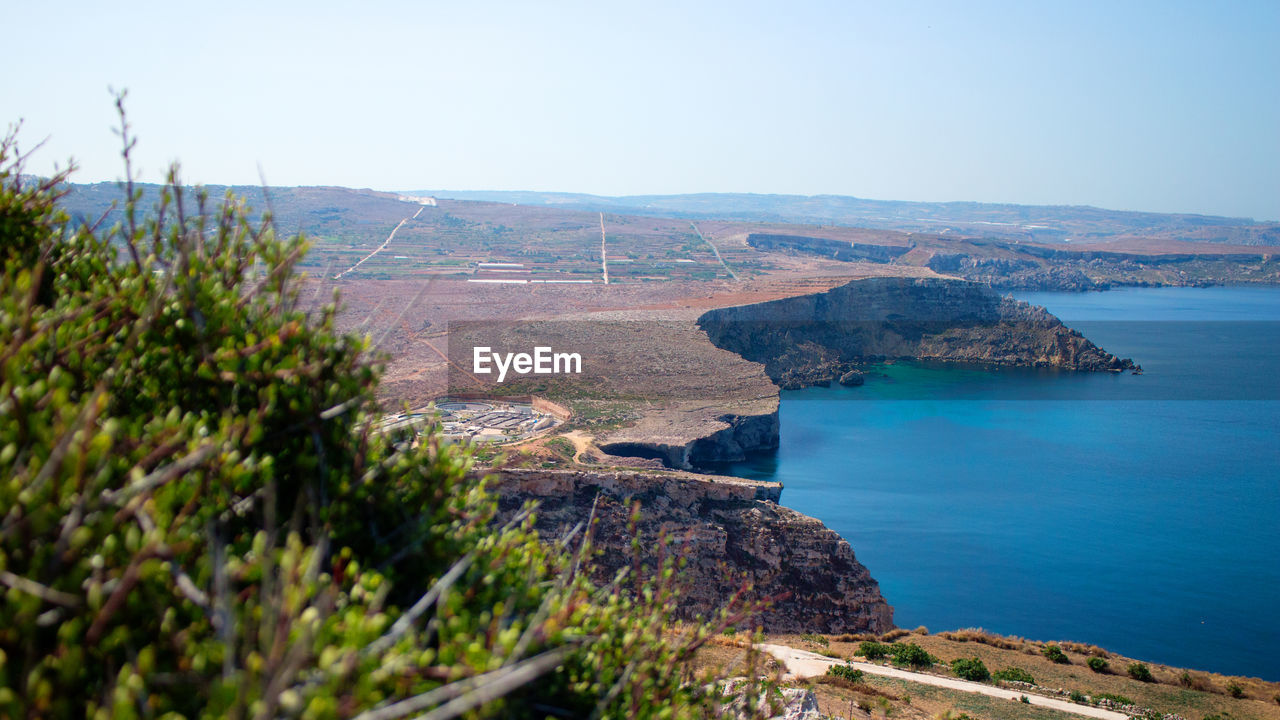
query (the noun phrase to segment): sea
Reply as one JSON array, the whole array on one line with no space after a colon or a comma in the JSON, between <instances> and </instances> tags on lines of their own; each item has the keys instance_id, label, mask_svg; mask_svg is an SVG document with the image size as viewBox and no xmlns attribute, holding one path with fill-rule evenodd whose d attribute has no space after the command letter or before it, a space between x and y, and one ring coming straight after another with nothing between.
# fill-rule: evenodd
<instances>
[{"instance_id":1,"label":"sea","mask_svg":"<svg viewBox=\"0 0 1280 720\"><path fill-rule=\"evenodd\" d=\"M1015 297L1045 307L1102 348L1142 365L1141 375L900 363L869 367L865 385L783 391L780 409L781 448L716 470L736 475L783 482L782 504L819 519L846 539L880 585L900 627L940 630L974 627L1030 639L1087 642L1149 662L1280 681L1280 287L1124 289L1090 293L1015 293Z\"/></svg>"}]
</instances>

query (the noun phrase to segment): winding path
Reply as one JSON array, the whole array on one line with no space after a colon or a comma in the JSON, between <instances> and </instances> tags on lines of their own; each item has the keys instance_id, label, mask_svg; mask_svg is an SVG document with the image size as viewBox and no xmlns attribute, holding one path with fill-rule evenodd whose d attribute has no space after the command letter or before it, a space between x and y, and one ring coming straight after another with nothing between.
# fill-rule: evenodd
<instances>
[{"instance_id":1,"label":"winding path","mask_svg":"<svg viewBox=\"0 0 1280 720\"><path fill-rule=\"evenodd\" d=\"M1120 712L1073 703L1069 701L1001 688L982 683L921 673L865 662L851 661L851 666L868 674L890 677L918 683L1014 700L1026 697L1030 704L1103 720L1128 720L1129 716ZM773 644L759 644L759 648L781 661L787 669L786 679L794 679L824 675L828 667L845 661L786 646Z\"/></svg>"}]
</instances>

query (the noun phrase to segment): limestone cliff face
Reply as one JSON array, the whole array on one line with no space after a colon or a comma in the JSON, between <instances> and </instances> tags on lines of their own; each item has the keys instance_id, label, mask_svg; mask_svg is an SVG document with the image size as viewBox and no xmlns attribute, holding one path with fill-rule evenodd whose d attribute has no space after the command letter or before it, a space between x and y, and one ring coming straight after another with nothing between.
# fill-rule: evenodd
<instances>
[{"instance_id":1,"label":"limestone cliff face","mask_svg":"<svg viewBox=\"0 0 1280 720\"><path fill-rule=\"evenodd\" d=\"M870 278L851 282L826 292L709 311L697 321L715 345L764 364L768 375L785 388L828 382L853 364L894 358L927 359L966 362L1113 371L1136 368L1132 361L1119 359L1103 351L1043 309L1003 298L987 287L966 281L934 278Z\"/></svg>"},{"instance_id":2,"label":"limestone cliff face","mask_svg":"<svg viewBox=\"0 0 1280 720\"><path fill-rule=\"evenodd\" d=\"M501 470L495 485L504 515L513 513L527 500L539 501L538 528L550 538L558 537L587 518L596 502L596 544L604 550L593 570L598 580L608 581L619 568L632 564L631 537L626 530L632 501L641 502L640 534L646 563L655 564L658 536L661 531L686 548L690 583L679 610L686 616L712 613L748 582L754 587L748 597L779 597L761 619L766 629L778 632L882 632L893 627L892 609L880 594L878 584L856 558L848 543L820 522L777 504L782 488L779 484L684 474L535 470Z\"/></svg>"},{"instance_id":3,"label":"limestone cliff face","mask_svg":"<svg viewBox=\"0 0 1280 720\"><path fill-rule=\"evenodd\" d=\"M726 414L715 417L715 426L709 427L703 422L702 434L681 427L685 436L670 437L673 433L667 428L676 424L669 417L645 418L635 425L601 440L598 445L605 452L616 455L657 459L666 467L676 469L690 469L703 464L744 460L747 452L776 449L779 442L779 424L776 400L773 408L767 413L751 415Z\"/></svg>"}]
</instances>

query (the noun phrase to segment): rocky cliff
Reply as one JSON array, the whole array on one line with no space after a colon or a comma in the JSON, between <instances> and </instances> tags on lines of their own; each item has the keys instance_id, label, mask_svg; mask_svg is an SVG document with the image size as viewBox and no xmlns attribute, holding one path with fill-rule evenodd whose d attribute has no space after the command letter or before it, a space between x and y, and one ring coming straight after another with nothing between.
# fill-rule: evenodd
<instances>
[{"instance_id":1,"label":"rocky cliff","mask_svg":"<svg viewBox=\"0 0 1280 720\"><path fill-rule=\"evenodd\" d=\"M1167 252L1161 253L1115 252L1098 249L1045 247L1029 245L999 248L980 247L986 254L937 251L925 262L926 266L941 273L952 274L1002 290L1043 290L1076 291L1102 290L1122 286L1202 286L1224 284L1275 284L1280 282L1280 257L1275 252L1253 253Z\"/></svg>"},{"instance_id":2,"label":"rocky cliff","mask_svg":"<svg viewBox=\"0 0 1280 720\"><path fill-rule=\"evenodd\" d=\"M527 500L538 500L537 527L549 538L558 537L589 517L594 502L597 525L594 540L603 551L592 570L598 580L606 581L632 561L631 538L627 529L632 501L641 502L640 542L645 562L655 564L659 533L674 539L687 555L688 588L679 611L686 616L710 614L747 583L752 586L748 598L780 597L761 619L766 629L777 632L882 632L893 627L892 609L880 594L878 584L856 558L849 544L820 522L777 504L782 487L778 484L677 473L647 473L535 470L502 470L494 484L504 515L514 514Z\"/></svg>"},{"instance_id":3,"label":"rocky cliff","mask_svg":"<svg viewBox=\"0 0 1280 720\"><path fill-rule=\"evenodd\" d=\"M910 245L889 245L862 243L845 240L816 237L759 233L750 233L746 239L748 245L765 251L790 250L815 254L838 260L852 262L859 261L881 263L888 263L912 250Z\"/></svg>"},{"instance_id":4,"label":"rocky cliff","mask_svg":"<svg viewBox=\"0 0 1280 720\"><path fill-rule=\"evenodd\" d=\"M710 463L739 461L745 459L747 452L776 449L779 442L779 423L776 403L767 413L752 415L722 414L715 418L716 428L705 428L706 434L689 433L686 427L679 428L686 433L683 437L668 437L659 426L676 425L665 415L658 415L642 419L634 425L599 442L599 447L605 452L616 455L657 459L668 468L687 469Z\"/></svg>"},{"instance_id":5,"label":"rocky cliff","mask_svg":"<svg viewBox=\"0 0 1280 720\"><path fill-rule=\"evenodd\" d=\"M1105 352L1041 308L1000 297L988 287L966 281L946 279L885 277L856 280L826 292L708 311L698 321L715 345L765 365L767 375L784 388L829 382L857 364L888 359L921 359L1059 368L1090 371L1135 369L1132 361L1119 359Z\"/></svg>"}]
</instances>

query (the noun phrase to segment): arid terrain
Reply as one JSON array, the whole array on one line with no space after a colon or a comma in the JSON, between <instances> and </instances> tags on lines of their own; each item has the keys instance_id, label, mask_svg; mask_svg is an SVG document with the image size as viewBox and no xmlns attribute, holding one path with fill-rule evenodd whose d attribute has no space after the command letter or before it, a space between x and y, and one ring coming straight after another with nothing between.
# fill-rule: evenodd
<instances>
[{"instance_id":1,"label":"arid terrain","mask_svg":"<svg viewBox=\"0 0 1280 720\"><path fill-rule=\"evenodd\" d=\"M1175 219L1141 235L1122 228L1091 244L825 225L659 216L419 197L338 188L247 189L271 211L279 233L304 232L313 242L302 301L315 308L338 297L340 329L365 335L386 364L380 394L387 411L420 407L445 396L536 396L566 409L567 421L550 434L477 456L486 469L499 471L496 487L509 513L530 499L545 504L540 527L554 537L591 515L601 522L600 542L615 561L625 556L629 503L644 504L643 535L681 539L700 583L686 610L707 612L747 581L760 595L784 598L764 619L773 632L882 632L892 627L892 609L846 543L819 522L778 506L780 486L730 481L684 471L778 445L778 388L859 380L862 363L905 357L1120 373L1138 368L1130 360L1114 357L1042 310L1001 297L1001 291L1016 288L1084 290L1120 285L1187 285L1280 282L1280 246L1222 243L1223 238L1271 239L1267 228L1241 226L1212 243L1192 241L1206 224L1174 232ZM1062 675L1019 645L1026 659L992 655L991 645L928 637L919 640L944 661L973 650L991 664L1031 662L1034 673L1064 687L1119 691L1157 708L1228 717L1270 717L1268 688L1247 683L1247 703L1223 698L1227 680L1190 678L1182 689L1167 689L1169 671L1157 668L1158 684L1133 687L1116 675ZM868 690L818 684L823 708L867 705L883 716L925 717L953 709L985 717L1066 718L1052 709L1010 708L890 679L873 679ZM582 357L580 374L516 374L502 382L476 372L472 351L479 346L512 353L543 346ZM77 185L65 207L85 222L120 220L109 204L113 188ZM847 656L854 646L835 641L821 650Z\"/></svg>"},{"instance_id":2,"label":"arid terrain","mask_svg":"<svg viewBox=\"0 0 1280 720\"><path fill-rule=\"evenodd\" d=\"M776 412L776 387L831 382L869 357L918 357L1098 369L1111 362L1077 360L1086 347L1062 351L1066 328L1041 327L1034 343L1014 343L1034 320L995 309L996 292L1014 288L1084 290L1123 285L1189 285L1280 281L1280 247L1253 243L1272 241L1274 227L1245 220L1124 213L1085 208L901 204L893 222L865 222L873 228L850 227L880 205L759 196L692 196L600 205L599 199L513 195L514 202L459 200L340 188L236 188L208 188L212 199L230 191L269 211L279 233L304 232L313 243L303 267L310 277L308 302L318 304L340 296L342 329L366 334L387 363L382 393L387 409L416 408L449 393L542 395L571 407L576 418L565 427L614 452L683 467L701 459L733 459L746 450L771 446L766 417ZM587 360L582 376L525 376L499 384L470 372L469 351L479 342L570 346ZM810 325L804 340L750 338L773 349L768 357L743 346L743 338L721 328L714 343L704 328L721 308L752 306L755 323L799 306L768 304L802 295L819 299L801 302ZM889 328L890 343L879 326L899 322L892 307L871 320L877 341L854 346L830 338L850 329L832 325L854 308L900 305L911 296L916 328ZM73 217L86 221L117 222L119 189L106 183L76 186L64 203ZM914 230L921 221L946 217L963 220L930 233ZM976 282L970 298L956 304L957 288L943 280ZM900 278L909 288L855 282L872 278ZM1081 235L1074 244L1044 234L1049 231ZM733 218L800 218L808 224ZM1036 232L1009 234L1015 220Z\"/></svg>"},{"instance_id":3,"label":"arid terrain","mask_svg":"<svg viewBox=\"0 0 1280 720\"><path fill-rule=\"evenodd\" d=\"M1120 709L1119 716L1201 719L1273 720L1280 717L1280 684L1251 678L1226 676L1145 663L1152 677L1144 681L1129 676L1128 667L1139 661L1094 646L1067 641L1038 642L971 629L930 634L924 627L914 631L896 630L886 634L825 635L812 633L769 635L762 640L775 648L792 649L809 661L786 664L765 651L754 656L757 669L783 677L782 686L808 688L814 692L821 711L829 717L861 719L897 717L918 719L967 717L995 720L1069 720L1097 710ZM882 659L870 662L888 672L882 676L868 667L856 683L824 674L826 666L869 662L858 654L862 640L916 644L938 661L924 668L902 668ZM737 633L717 639L703 650L699 660L707 666L745 669L752 658L750 637ZM979 658L991 674L1012 668L1026 672L1035 683L987 680L963 690L932 682L960 684L949 666L954 660ZM1012 700L981 693L999 688L1014 691ZM1051 645L1063 651L1058 662L1050 661L1044 653ZM1044 700L1068 703L1069 711L1041 705ZM1100 670L1092 670L1087 661L1095 657L1105 661ZM1023 694L1032 702L1019 701Z\"/></svg>"}]
</instances>

